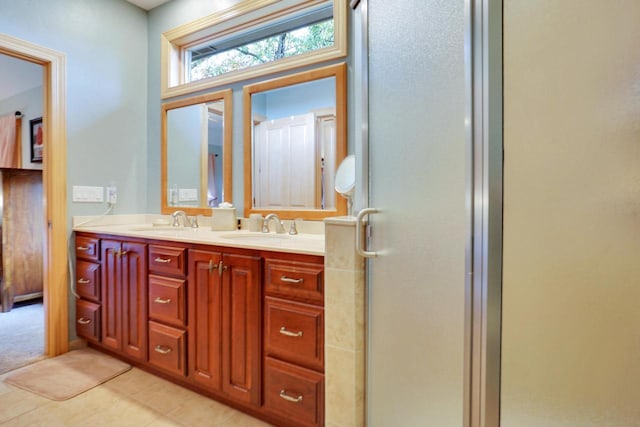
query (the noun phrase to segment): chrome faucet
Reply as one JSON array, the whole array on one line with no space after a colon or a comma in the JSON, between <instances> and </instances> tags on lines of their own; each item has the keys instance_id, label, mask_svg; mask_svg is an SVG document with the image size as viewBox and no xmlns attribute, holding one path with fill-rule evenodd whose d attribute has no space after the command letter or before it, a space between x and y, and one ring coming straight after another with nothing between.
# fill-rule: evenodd
<instances>
[{"instance_id":1,"label":"chrome faucet","mask_svg":"<svg viewBox=\"0 0 640 427\"><path fill-rule=\"evenodd\" d=\"M183 227L189 226L194 229L198 228L197 218L198 217L194 216L193 220L190 220L186 213L182 210L178 210L172 213L173 221L173 227L180 227L180 222L179 220L181 216L183 219Z\"/></svg>"},{"instance_id":2,"label":"chrome faucet","mask_svg":"<svg viewBox=\"0 0 640 427\"><path fill-rule=\"evenodd\" d=\"M281 221L277 214L273 213L271 213L266 216L263 222L262 232L264 233L268 233L269 231L269 223L271 219L275 219L276 223L275 232L278 234L283 234L286 232L284 226L283 221Z\"/></svg>"}]
</instances>

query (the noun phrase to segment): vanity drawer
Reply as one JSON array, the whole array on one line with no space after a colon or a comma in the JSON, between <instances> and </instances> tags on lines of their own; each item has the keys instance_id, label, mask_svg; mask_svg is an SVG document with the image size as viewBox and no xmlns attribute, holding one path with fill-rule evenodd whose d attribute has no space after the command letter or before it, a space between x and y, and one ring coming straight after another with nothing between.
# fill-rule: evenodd
<instances>
[{"instance_id":1,"label":"vanity drawer","mask_svg":"<svg viewBox=\"0 0 640 427\"><path fill-rule=\"evenodd\" d=\"M100 299L100 264L81 260L77 260L76 265L76 286L75 286L77 294L84 298L98 302Z\"/></svg>"},{"instance_id":2,"label":"vanity drawer","mask_svg":"<svg viewBox=\"0 0 640 427\"><path fill-rule=\"evenodd\" d=\"M148 267L150 272L181 276L186 276L186 249L174 247L151 245L149 247Z\"/></svg>"},{"instance_id":3,"label":"vanity drawer","mask_svg":"<svg viewBox=\"0 0 640 427\"><path fill-rule=\"evenodd\" d=\"M149 338L149 363L167 372L181 376L184 376L186 371L185 356L185 348L186 344L185 337L185 331L180 329L174 328L151 321L149 321L148 340Z\"/></svg>"},{"instance_id":4,"label":"vanity drawer","mask_svg":"<svg viewBox=\"0 0 640 427\"><path fill-rule=\"evenodd\" d=\"M270 259L266 259L265 264L266 273L265 276L265 290L268 294L293 298L297 298L305 301L323 304L324 300L323 290L324 288L324 266L320 264L307 263L303 262Z\"/></svg>"},{"instance_id":5,"label":"vanity drawer","mask_svg":"<svg viewBox=\"0 0 640 427\"><path fill-rule=\"evenodd\" d=\"M148 296L149 312L149 317L154 320L177 326L185 326L186 322L186 303L185 294L186 284L185 280L171 278L153 275L149 275L148 286L149 298Z\"/></svg>"},{"instance_id":6,"label":"vanity drawer","mask_svg":"<svg viewBox=\"0 0 640 427\"><path fill-rule=\"evenodd\" d=\"M324 310L316 306L282 300L269 297L265 297L265 348L267 355L273 356L319 370L323 370L324 366Z\"/></svg>"},{"instance_id":7,"label":"vanity drawer","mask_svg":"<svg viewBox=\"0 0 640 427\"><path fill-rule=\"evenodd\" d=\"M92 261L99 261L100 250L99 243L100 243L99 239L85 236L76 236L76 258L79 258Z\"/></svg>"},{"instance_id":8,"label":"vanity drawer","mask_svg":"<svg viewBox=\"0 0 640 427\"><path fill-rule=\"evenodd\" d=\"M98 342L100 341L100 306L101 305L80 299L76 301L76 331L77 335L91 341Z\"/></svg>"},{"instance_id":9,"label":"vanity drawer","mask_svg":"<svg viewBox=\"0 0 640 427\"><path fill-rule=\"evenodd\" d=\"M321 426L324 422L324 376L319 373L266 357L265 364L265 410L291 421L292 424L303 426Z\"/></svg>"}]
</instances>

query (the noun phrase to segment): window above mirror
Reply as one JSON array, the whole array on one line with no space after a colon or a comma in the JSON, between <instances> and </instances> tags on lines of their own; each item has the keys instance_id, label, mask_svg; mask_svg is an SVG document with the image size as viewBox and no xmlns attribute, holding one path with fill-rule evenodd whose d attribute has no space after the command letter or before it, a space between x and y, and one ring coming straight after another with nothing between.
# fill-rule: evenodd
<instances>
[{"instance_id":1,"label":"window above mirror","mask_svg":"<svg viewBox=\"0 0 640 427\"><path fill-rule=\"evenodd\" d=\"M346 27L346 0L253 0L241 2L230 8L162 34L162 98L168 98L274 73L310 65L346 56L347 52Z\"/></svg>"}]
</instances>

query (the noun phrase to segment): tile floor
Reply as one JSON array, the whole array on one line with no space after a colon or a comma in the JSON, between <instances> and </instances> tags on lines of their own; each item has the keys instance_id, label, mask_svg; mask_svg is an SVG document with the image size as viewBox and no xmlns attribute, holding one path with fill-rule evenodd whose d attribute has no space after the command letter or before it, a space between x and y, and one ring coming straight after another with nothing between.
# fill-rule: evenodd
<instances>
[{"instance_id":1,"label":"tile floor","mask_svg":"<svg viewBox=\"0 0 640 427\"><path fill-rule=\"evenodd\" d=\"M44 426L48 427L65 426L130 426L140 427L181 426L196 427L200 426L231 427L268 427L269 425L234 409L135 368L131 370L97 387L66 401L56 402L6 384L3 380L9 373L0 375L0 426Z\"/></svg>"}]
</instances>

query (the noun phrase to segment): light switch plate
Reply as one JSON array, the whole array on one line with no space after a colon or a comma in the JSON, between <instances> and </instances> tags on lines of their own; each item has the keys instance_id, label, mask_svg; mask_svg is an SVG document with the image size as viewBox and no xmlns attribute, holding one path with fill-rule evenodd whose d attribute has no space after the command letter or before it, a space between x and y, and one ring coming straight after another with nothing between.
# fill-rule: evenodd
<instances>
[{"instance_id":1,"label":"light switch plate","mask_svg":"<svg viewBox=\"0 0 640 427\"><path fill-rule=\"evenodd\" d=\"M104 201L104 187L84 186L73 186L72 193L72 198L73 202L88 203L99 203Z\"/></svg>"}]
</instances>

